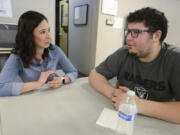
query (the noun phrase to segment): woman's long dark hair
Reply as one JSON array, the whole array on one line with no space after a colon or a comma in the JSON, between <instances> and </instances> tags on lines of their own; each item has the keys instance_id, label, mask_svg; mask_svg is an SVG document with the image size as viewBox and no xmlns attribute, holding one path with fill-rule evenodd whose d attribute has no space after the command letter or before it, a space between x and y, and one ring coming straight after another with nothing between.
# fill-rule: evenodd
<instances>
[{"instance_id":1,"label":"woman's long dark hair","mask_svg":"<svg viewBox=\"0 0 180 135\"><path fill-rule=\"evenodd\" d=\"M16 43L14 48L12 51L12 53L14 53L18 55L21 58L24 65L24 67L29 67L32 60L35 57L36 51L34 39L33 33L35 28L44 20L48 21L46 17L42 14L35 11L28 11L24 13L20 16L18 23L18 29L16 37ZM44 51L42 58L48 57L48 50L47 47ZM51 44L49 48L52 48L52 46Z\"/></svg>"}]
</instances>

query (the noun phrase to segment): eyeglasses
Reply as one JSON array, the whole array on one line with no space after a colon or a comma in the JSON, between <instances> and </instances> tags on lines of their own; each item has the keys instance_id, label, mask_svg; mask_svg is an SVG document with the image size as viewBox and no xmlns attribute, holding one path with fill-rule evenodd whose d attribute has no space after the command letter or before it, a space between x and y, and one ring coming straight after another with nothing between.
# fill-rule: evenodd
<instances>
[{"instance_id":1,"label":"eyeglasses","mask_svg":"<svg viewBox=\"0 0 180 135\"><path fill-rule=\"evenodd\" d=\"M124 29L124 35L126 36L130 33L131 33L131 37L136 38L137 38L140 33L144 32L148 32L152 33L156 31L154 30L147 30L133 29Z\"/></svg>"}]
</instances>

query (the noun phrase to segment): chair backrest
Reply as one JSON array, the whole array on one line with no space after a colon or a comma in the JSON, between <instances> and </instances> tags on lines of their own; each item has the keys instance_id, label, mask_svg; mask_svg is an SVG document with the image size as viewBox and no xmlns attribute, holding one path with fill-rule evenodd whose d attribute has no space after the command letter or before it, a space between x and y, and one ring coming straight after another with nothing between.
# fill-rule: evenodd
<instances>
[{"instance_id":1,"label":"chair backrest","mask_svg":"<svg viewBox=\"0 0 180 135\"><path fill-rule=\"evenodd\" d=\"M11 24L0 24L0 73L5 63L8 58L13 47L14 47L16 34L17 32L17 25Z\"/></svg>"},{"instance_id":2,"label":"chair backrest","mask_svg":"<svg viewBox=\"0 0 180 135\"><path fill-rule=\"evenodd\" d=\"M10 50L7 48L13 48L15 43L15 39L17 31L17 25L11 24L0 24L0 46L1 50Z\"/></svg>"}]
</instances>

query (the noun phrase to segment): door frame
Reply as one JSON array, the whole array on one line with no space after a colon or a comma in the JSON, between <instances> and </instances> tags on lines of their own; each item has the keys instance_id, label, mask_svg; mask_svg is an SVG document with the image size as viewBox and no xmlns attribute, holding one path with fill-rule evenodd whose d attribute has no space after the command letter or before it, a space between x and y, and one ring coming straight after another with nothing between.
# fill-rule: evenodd
<instances>
[{"instance_id":1,"label":"door frame","mask_svg":"<svg viewBox=\"0 0 180 135\"><path fill-rule=\"evenodd\" d=\"M55 40L56 46L57 44L60 48L60 42L59 44L60 39L59 32L60 34L59 28L60 30L60 24L59 20L61 19L59 14L60 6L59 8L59 3L60 1L64 1L64 0L55 0L55 9L56 7L55 12L56 12L55 21ZM67 57L69 53L68 49L69 45L68 47L69 35L69 30L68 28L67 36ZM69 13L69 0L66 0L68 3L68 15ZM68 17L68 26L69 28L69 15Z\"/></svg>"}]
</instances>

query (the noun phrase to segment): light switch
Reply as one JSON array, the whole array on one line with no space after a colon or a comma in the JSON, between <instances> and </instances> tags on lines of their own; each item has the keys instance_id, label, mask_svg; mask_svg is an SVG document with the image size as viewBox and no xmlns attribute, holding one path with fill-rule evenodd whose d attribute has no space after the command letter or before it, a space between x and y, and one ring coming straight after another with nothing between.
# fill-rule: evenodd
<instances>
[{"instance_id":1,"label":"light switch","mask_svg":"<svg viewBox=\"0 0 180 135\"><path fill-rule=\"evenodd\" d=\"M114 19L106 19L106 25L113 25L114 23Z\"/></svg>"}]
</instances>

